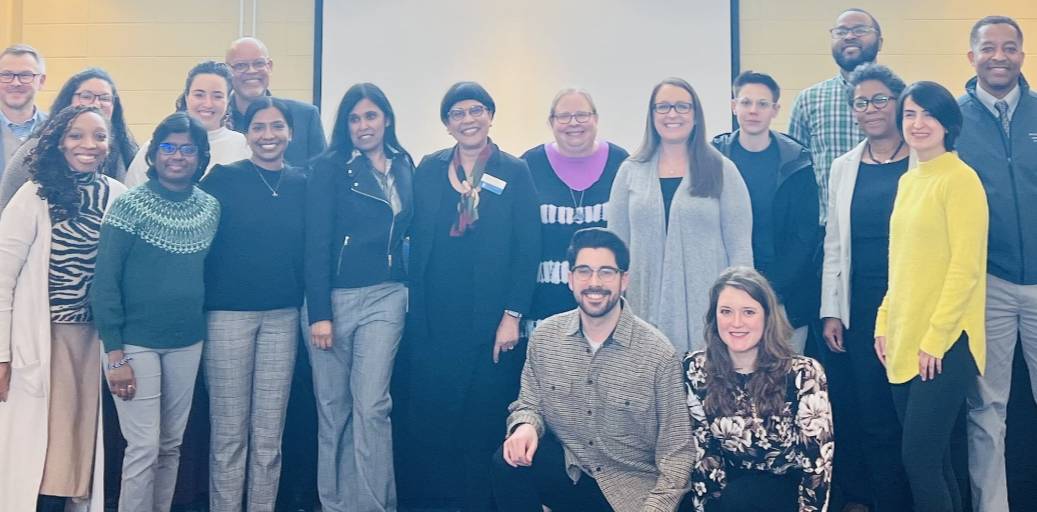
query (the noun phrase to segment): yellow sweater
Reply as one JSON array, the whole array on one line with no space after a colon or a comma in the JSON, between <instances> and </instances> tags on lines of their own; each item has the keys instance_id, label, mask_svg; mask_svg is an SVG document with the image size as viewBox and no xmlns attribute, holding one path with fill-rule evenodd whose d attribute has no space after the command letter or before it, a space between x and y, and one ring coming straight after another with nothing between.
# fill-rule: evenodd
<instances>
[{"instance_id":1,"label":"yellow sweater","mask_svg":"<svg viewBox=\"0 0 1037 512\"><path fill-rule=\"evenodd\" d=\"M886 336L887 374L890 383L904 383L919 375L919 350L941 359L964 330L967 334L970 350L981 374L985 364L985 295L988 222L988 210L985 193L978 176L951 151L910 170L901 177L890 223L889 260L889 287L877 314L875 336Z\"/></svg>"}]
</instances>

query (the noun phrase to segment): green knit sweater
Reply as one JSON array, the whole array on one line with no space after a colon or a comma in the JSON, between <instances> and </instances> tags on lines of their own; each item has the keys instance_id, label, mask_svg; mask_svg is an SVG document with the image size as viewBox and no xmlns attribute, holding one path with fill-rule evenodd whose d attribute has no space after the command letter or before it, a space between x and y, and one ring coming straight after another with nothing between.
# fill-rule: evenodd
<instances>
[{"instance_id":1,"label":"green knit sweater","mask_svg":"<svg viewBox=\"0 0 1037 512\"><path fill-rule=\"evenodd\" d=\"M196 187L183 191L170 191L153 179L122 195L112 205L103 220L94 279L91 290L91 305L95 321L106 352L122 349L124 344L155 348L171 348L187 346L203 340L207 334L204 312L204 262L218 225L220 212L218 201Z\"/></svg>"}]
</instances>

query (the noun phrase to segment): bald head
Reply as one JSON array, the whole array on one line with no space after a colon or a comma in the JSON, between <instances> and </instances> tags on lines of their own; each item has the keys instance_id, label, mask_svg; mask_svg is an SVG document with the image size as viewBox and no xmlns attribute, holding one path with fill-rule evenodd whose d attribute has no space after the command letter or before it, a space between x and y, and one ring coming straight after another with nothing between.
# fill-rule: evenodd
<instances>
[{"instance_id":1,"label":"bald head","mask_svg":"<svg viewBox=\"0 0 1037 512\"><path fill-rule=\"evenodd\" d=\"M269 86L269 81L273 66L273 62L269 57L269 51L263 42L253 37L243 37L232 42L226 53L226 62L233 72L233 86L237 101L248 103L265 95Z\"/></svg>"}]
</instances>

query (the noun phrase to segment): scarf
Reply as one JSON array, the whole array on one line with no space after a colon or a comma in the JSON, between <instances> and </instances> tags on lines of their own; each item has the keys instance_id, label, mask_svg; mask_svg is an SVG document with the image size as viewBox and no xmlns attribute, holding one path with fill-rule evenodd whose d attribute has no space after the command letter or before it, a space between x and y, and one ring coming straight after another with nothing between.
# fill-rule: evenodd
<instances>
[{"instance_id":1,"label":"scarf","mask_svg":"<svg viewBox=\"0 0 1037 512\"><path fill-rule=\"evenodd\" d=\"M457 179L461 185L462 191L457 205L458 217L450 231L450 236L455 237L463 236L467 230L473 228L479 217L478 209L480 188L486 165L489 160L498 150L494 143L489 142L476 159L470 178L466 176L466 172L461 163L459 146L455 146L452 159L452 165Z\"/></svg>"}]
</instances>

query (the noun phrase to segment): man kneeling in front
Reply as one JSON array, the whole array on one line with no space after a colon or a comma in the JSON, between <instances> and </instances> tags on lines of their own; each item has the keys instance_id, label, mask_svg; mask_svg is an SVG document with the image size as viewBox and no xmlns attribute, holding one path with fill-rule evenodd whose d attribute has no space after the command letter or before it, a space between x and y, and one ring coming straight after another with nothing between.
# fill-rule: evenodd
<instances>
[{"instance_id":1,"label":"man kneeling in front","mask_svg":"<svg viewBox=\"0 0 1037 512\"><path fill-rule=\"evenodd\" d=\"M694 448L679 358L666 336L639 317L620 299L628 284L629 252L622 239L607 229L591 228L575 232L568 251L569 284L579 308L545 319L531 335L518 398L510 407L506 440L494 458L493 487L499 511L540 512L545 505L554 512L577 511L675 511L687 490L695 452Z\"/></svg>"}]
</instances>

